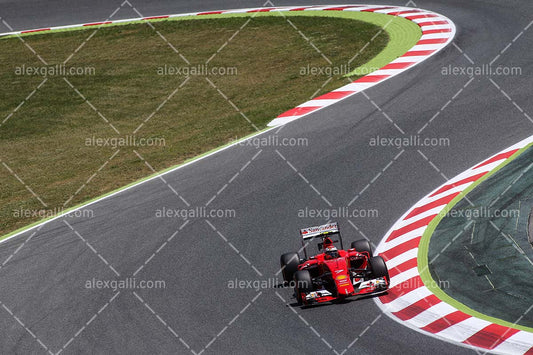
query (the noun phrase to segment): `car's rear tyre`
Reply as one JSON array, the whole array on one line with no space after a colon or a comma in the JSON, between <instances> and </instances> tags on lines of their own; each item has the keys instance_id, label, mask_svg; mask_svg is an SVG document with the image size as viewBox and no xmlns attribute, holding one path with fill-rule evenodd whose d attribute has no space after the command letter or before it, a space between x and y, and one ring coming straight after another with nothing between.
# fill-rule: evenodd
<instances>
[{"instance_id":1,"label":"car's rear tyre","mask_svg":"<svg viewBox=\"0 0 533 355\"><path fill-rule=\"evenodd\" d=\"M368 252L370 257L374 256L373 255L372 247L371 246L368 240L362 239L363 240L358 240L351 243L351 248L353 248L357 250L359 252Z\"/></svg>"},{"instance_id":2,"label":"car's rear tyre","mask_svg":"<svg viewBox=\"0 0 533 355\"><path fill-rule=\"evenodd\" d=\"M312 279L309 271L305 270L301 270L294 273L295 292L299 305L303 304L302 293L307 293L313 291L312 283Z\"/></svg>"},{"instance_id":3,"label":"car's rear tyre","mask_svg":"<svg viewBox=\"0 0 533 355\"><path fill-rule=\"evenodd\" d=\"M295 273L300 262L299 255L295 252L284 253L280 258L280 263L282 270L283 277L284 281L288 283L292 281Z\"/></svg>"},{"instance_id":4,"label":"car's rear tyre","mask_svg":"<svg viewBox=\"0 0 533 355\"><path fill-rule=\"evenodd\" d=\"M387 277L388 280L389 276L388 269L384 260L381 256L375 256L377 257L373 257L369 260L373 278Z\"/></svg>"}]
</instances>

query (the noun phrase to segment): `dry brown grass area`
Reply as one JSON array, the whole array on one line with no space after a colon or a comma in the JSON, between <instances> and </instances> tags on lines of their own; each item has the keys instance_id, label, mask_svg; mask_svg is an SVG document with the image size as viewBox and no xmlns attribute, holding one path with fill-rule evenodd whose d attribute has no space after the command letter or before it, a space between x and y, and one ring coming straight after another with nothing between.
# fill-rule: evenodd
<instances>
[{"instance_id":1,"label":"dry brown grass area","mask_svg":"<svg viewBox=\"0 0 533 355\"><path fill-rule=\"evenodd\" d=\"M0 39L0 121L12 114L0 127L0 235L35 221L36 217L22 218L14 216L13 210L37 210L45 208L18 179L20 179L46 203L49 209L62 206L69 207L110 191L152 173L132 150L137 150L156 170L160 170L226 143L231 139L249 134L255 130L206 79L210 80L260 129L280 113L310 98L329 78L324 75L300 75L300 67L329 65L282 17L256 17L209 63L210 67L235 67L238 75L214 76L193 76L154 114L157 109L187 78L183 75L157 75L158 67L166 66L189 66L147 25L132 25L102 28L69 60L68 66L94 68L95 75L69 76L68 81L93 105L94 110L66 82L62 76L47 76L47 81L27 100L28 95L44 80L43 76L16 75L17 66L38 67L44 66L18 38ZM205 63L245 22L244 18L158 22L154 24L167 40L185 56L192 66ZM309 17L295 17L290 20L336 65L344 64L380 30L377 26L348 19ZM85 41L92 31L75 31L25 37L25 41L51 65L60 64ZM132 135L137 128L137 138L163 138L165 146L124 147L109 161L115 148L86 145L86 140L91 137L114 138ZM350 65L352 69L368 61L386 46L388 38L384 32ZM337 74L320 92L327 92L347 82ZM101 116L105 117L120 133L115 132ZM137 127L151 115L142 128Z\"/></svg>"}]
</instances>

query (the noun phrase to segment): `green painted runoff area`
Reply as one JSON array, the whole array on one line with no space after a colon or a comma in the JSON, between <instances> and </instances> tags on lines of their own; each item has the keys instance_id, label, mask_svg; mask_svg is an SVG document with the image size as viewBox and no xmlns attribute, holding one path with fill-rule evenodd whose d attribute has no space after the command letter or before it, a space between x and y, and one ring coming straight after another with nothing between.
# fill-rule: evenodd
<instances>
[{"instance_id":1,"label":"green painted runoff area","mask_svg":"<svg viewBox=\"0 0 533 355\"><path fill-rule=\"evenodd\" d=\"M528 216L533 207L533 148L529 147L515 159L477 186L449 210L447 214L437 226L429 242L428 263L431 276L448 296L468 307L487 316L525 327L533 327L533 256L533 249L528 241Z\"/></svg>"}]
</instances>

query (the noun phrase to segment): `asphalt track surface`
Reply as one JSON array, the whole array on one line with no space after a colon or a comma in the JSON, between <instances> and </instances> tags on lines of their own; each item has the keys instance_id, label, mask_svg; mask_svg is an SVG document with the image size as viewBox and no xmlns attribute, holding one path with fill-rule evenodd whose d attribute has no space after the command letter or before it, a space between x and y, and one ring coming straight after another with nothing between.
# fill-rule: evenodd
<instances>
[{"instance_id":1,"label":"asphalt track surface","mask_svg":"<svg viewBox=\"0 0 533 355\"><path fill-rule=\"evenodd\" d=\"M450 147L418 148L407 148L363 193L359 193L401 152L395 147L369 147L370 138L377 136L397 137L402 135L364 95L359 94L282 128L279 137L307 137L309 147L266 147L213 201L209 207L236 209L236 218L208 220L264 277L260 277L203 219L192 220L137 273L138 280L166 280L165 290L124 290L109 303L113 290L87 290L84 285L90 278L119 279L113 271L87 246L86 241L125 278L144 264L183 223L177 218L155 218L154 211L161 208L186 208L183 202L158 178L93 205L94 219L66 219L79 236L60 219L44 226L0 269L0 328L2 353L58 352L65 346L64 353L190 353L183 341L196 352L219 353L329 353L329 345L340 353L352 343L347 352L361 354L405 353L460 354L474 351L445 343L408 329L383 315L371 299L296 311L298 316L279 297L289 300L290 289L264 288L259 296L253 289L228 289L228 281L265 279L277 272L279 254L298 248L297 228L322 222L326 219L298 218L298 208L330 208L324 200L280 157L281 153L334 207L343 206L360 194L353 207L379 210L379 218L351 218L356 227L377 244L391 225L417 200L449 178L488 156L526 137L533 131L533 124L485 77L476 78L423 130L422 137L450 137ZM453 44L416 68L364 92L408 134L414 134L470 80L467 76L441 76L441 67L471 65ZM532 21L533 3L526 1L420 1L415 5L447 15L458 27L455 44L478 64L489 62ZM166 181L193 206L204 205L259 151L253 146L236 147L164 176ZM106 19L119 3L108 1L0 1L0 14L15 30ZM528 98L533 88L531 79L533 36L529 30L512 44L497 62L522 67L523 76L492 78L528 114L533 114L533 102ZM227 1L135 1L130 2L144 15L261 6L263 2ZM31 234L27 233L0 245L0 260L7 260ZM362 237L343 217L339 220L347 242ZM114 18L138 17L130 9L124 8ZM400 0L388 4L405 5Z\"/></svg>"}]
</instances>

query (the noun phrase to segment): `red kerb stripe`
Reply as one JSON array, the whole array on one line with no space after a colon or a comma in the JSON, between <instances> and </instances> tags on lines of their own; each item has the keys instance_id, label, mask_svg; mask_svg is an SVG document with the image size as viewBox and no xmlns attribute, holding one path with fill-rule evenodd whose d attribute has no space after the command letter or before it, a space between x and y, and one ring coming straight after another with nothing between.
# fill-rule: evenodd
<instances>
[{"instance_id":1,"label":"red kerb stripe","mask_svg":"<svg viewBox=\"0 0 533 355\"><path fill-rule=\"evenodd\" d=\"M396 8L392 6L388 6L386 7L381 7L373 8L362 10L360 11L363 12L373 12L381 10L390 9Z\"/></svg>"},{"instance_id":2,"label":"red kerb stripe","mask_svg":"<svg viewBox=\"0 0 533 355\"><path fill-rule=\"evenodd\" d=\"M24 33L31 33L35 32L48 31L51 29L49 28L42 28L44 29L40 29L30 30L22 31L21 34Z\"/></svg>"},{"instance_id":3,"label":"red kerb stripe","mask_svg":"<svg viewBox=\"0 0 533 355\"><path fill-rule=\"evenodd\" d=\"M380 69L386 70L387 69L403 69L415 63L416 62L401 62L397 63L391 63L387 65Z\"/></svg>"},{"instance_id":4,"label":"red kerb stripe","mask_svg":"<svg viewBox=\"0 0 533 355\"><path fill-rule=\"evenodd\" d=\"M413 268L417 266L417 259L416 257L414 258L394 267L389 269L389 275L391 278L401 273Z\"/></svg>"},{"instance_id":5,"label":"red kerb stripe","mask_svg":"<svg viewBox=\"0 0 533 355\"><path fill-rule=\"evenodd\" d=\"M83 24L83 26L94 26L101 25L110 24L113 22L111 21L108 21L104 22L99 22L93 23Z\"/></svg>"},{"instance_id":6,"label":"red kerb stripe","mask_svg":"<svg viewBox=\"0 0 533 355\"><path fill-rule=\"evenodd\" d=\"M349 5L351 6L346 6L338 7L326 8L322 10L331 11L341 11L348 8L362 7L362 5Z\"/></svg>"},{"instance_id":7,"label":"red kerb stripe","mask_svg":"<svg viewBox=\"0 0 533 355\"><path fill-rule=\"evenodd\" d=\"M198 15L206 15L221 14L224 12L222 11L210 11L206 12L202 12L197 14Z\"/></svg>"},{"instance_id":8,"label":"red kerb stripe","mask_svg":"<svg viewBox=\"0 0 533 355\"><path fill-rule=\"evenodd\" d=\"M463 343L470 345L481 347L489 350L494 348L519 331L518 329L510 328L496 324L491 324L481 330L464 341Z\"/></svg>"},{"instance_id":9,"label":"red kerb stripe","mask_svg":"<svg viewBox=\"0 0 533 355\"><path fill-rule=\"evenodd\" d=\"M506 159L513 155L513 154L519 150L520 149L517 149L498 154L493 157L488 159L475 167L473 168L476 169L494 162L499 160Z\"/></svg>"},{"instance_id":10,"label":"red kerb stripe","mask_svg":"<svg viewBox=\"0 0 533 355\"><path fill-rule=\"evenodd\" d=\"M451 32L451 30L450 28L446 28L444 29L437 29L427 30L423 30L423 35L430 34L443 33L447 33Z\"/></svg>"},{"instance_id":11,"label":"red kerb stripe","mask_svg":"<svg viewBox=\"0 0 533 355\"><path fill-rule=\"evenodd\" d=\"M247 11L247 13L264 12L269 12L275 9L276 8L266 8L262 9L256 9Z\"/></svg>"},{"instance_id":12,"label":"red kerb stripe","mask_svg":"<svg viewBox=\"0 0 533 355\"><path fill-rule=\"evenodd\" d=\"M357 83L376 82L380 81L390 76L391 75L367 75L354 81L352 82Z\"/></svg>"},{"instance_id":13,"label":"red kerb stripe","mask_svg":"<svg viewBox=\"0 0 533 355\"><path fill-rule=\"evenodd\" d=\"M327 93L316 98L314 100L334 99L340 99L345 97L355 92L356 91L333 91L328 93Z\"/></svg>"},{"instance_id":14,"label":"red kerb stripe","mask_svg":"<svg viewBox=\"0 0 533 355\"><path fill-rule=\"evenodd\" d=\"M393 231L390 235L386 241L388 242L397 238L409 232L428 225L432 219L436 217L436 214L421 219L417 221L400 228Z\"/></svg>"},{"instance_id":15,"label":"red kerb stripe","mask_svg":"<svg viewBox=\"0 0 533 355\"><path fill-rule=\"evenodd\" d=\"M420 40L417 44L417 45L432 44L437 44L444 43L449 39L447 38L436 38L432 39L428 39Z\"/></svg>"},{"instance_id":16,"label":"red kerb stripe","mask_svg":"<svg viewBox=\"0 0 533 355\"><path fill-rule=\"evenodd\" d=\"M386 304L414 290L423 286L424 285L419 275L405 281L389 289L386 294L380 296L380 301L385 304Z\"/></svg>"},{"instance_id":17,"label":"red kerb stripe","mask_svg":"<svg viewBox=\"0 0 533 355\"><path fill-rule=\"evenodd\" d=\"M416 316L434 305L442 302L437 296L432 294L420 300L397 312L393 312L393 314L402 320L407 320L412 318Z\"/></svg>"},{"instance_id":18,"label":"red kerb stripe","mask_svg":"<svg viewBox=\"0 0 533 355\"><path fill-rule=\"evenodd\" d=\"M392 248L386 251L379 254L381 256L387 261L393 259L393 258L402 254L410 250L418 247L421 239L421 237L416 237L406 242Z\"/></svg>"},{"instance_id":19,"label":"red kerb stripe","mask_svg":"<svg viewBox=\"0 0 533 355\"><path fill-rule=\"evenodd\" d=\"M409 51L404 54L403 57L416 56L425 56L430 54L436 51L437 50L415 50L413 51Z\"/></svg>"},{"instance_id":20,"label":"red kerb stripe","mask_svg":"<svg viewBox=\"0 0 533 355\"><path fill-rule=\"evenodd\" d=\"M404 220L406 220L412 217L422 213L436 207L447 204L461 192L457 192L446 196L424 205L416 208L405 217Z\"/></svg>"},{"instance_id":21,"label":"red kerb stripe","mask_svg":"<svg viewBox=\"0 0 533 355\"><path fill-rule=\"evenodd\" d=\"M423 18L427 18L438 17L438 15L434 14L422 14L420 15L407 16L404 18L411 20Z\"/></svg>"},{"instance_id":22,"label":"red kerb stripe","mask_svg":"<svg viewBox=\"0 0 533 355\"><path fill-rule=\"evenodd\" d=\"M299 116L320 108L322 106L310 106L306 107L297 107L287 111L279 115L278 117L280 117Z\"/></svg>"},{"instance_id":23,"label":"red kerb stripe","mask_svg":"<svg viewBox=\"0 0 533 355\"><path fill-rule=\"evenodd\" d=\"M448 184L443 186L437 190L437 191L430 195L430 197L432 197L449 190L455 187L460 186L464 184L472 182L477 180L487 173L488 172L482 172L482 173L471 176L453 183Z\"/></svg>"},{"instance_id":24,"label":"red kerb stripe","mask_svg":"<svg viewBox=\"0 0 533 355\"><path fill-rule=\"evenodd\" d=\"M170 16L166 15L163 15L165 16L155 16L143 18L143 20L147 20L160 19L168 18Z\"/></svg>"},{"instance_id":25,"label":"red kerb stripe","mask_svg":"<svg viewBox=\"0 0 533 355\"><path fill-rule=\"evenodd\" d=\"M402 14L413 13L418 13L423 11L419 10L413 9L414 10L410 10L396 11L389 12L386 14L397 16Z\"/></svg>"},{"instance_id":26,"label":"red kerb stripe","mask_svg":"<svg viewBox=\"0 0 533 355\"><path fill-rule=\"evenodd\" d=\"M429 324L421 329L429 332L434 334L439 332L453 325L463 321L466 319L471 318L471 316L460 311L456 311L449 314Z\"/></svg>"},{"instance_id":27,"label":"red kerb stripe","mask_svg":"<svg viewBox=\"0 0 533 355\"><path fill-rule=\"evenodd\" d=\"M448 24L449 23L445 20L441 20L437 21L431 21L419 23L417 24L421 27L425 26L440 25Z\"/></svg>"}]
</instances>

